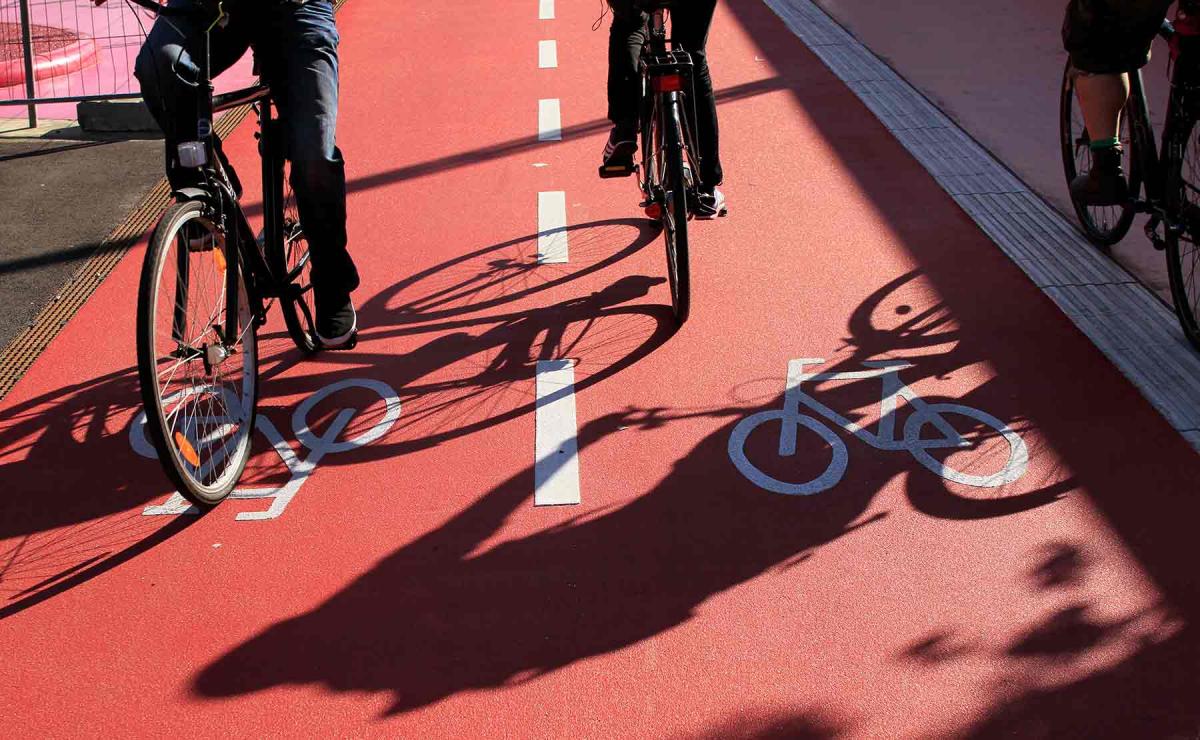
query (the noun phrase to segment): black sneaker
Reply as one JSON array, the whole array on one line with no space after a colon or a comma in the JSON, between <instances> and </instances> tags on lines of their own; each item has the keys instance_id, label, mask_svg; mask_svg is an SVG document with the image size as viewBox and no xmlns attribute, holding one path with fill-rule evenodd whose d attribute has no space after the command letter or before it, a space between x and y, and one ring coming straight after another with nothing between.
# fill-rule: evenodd
<instances>
[{"instance_id":1,"label":"black sneaker","mask_svg":"<svg viewBox=\"0 0 1200 740\"><path fill-rule=\"evenodd\" d=\"M1117 206L1128 202L1130 196L1122 165L1123 150L1119 145L1092 151L1092 165L1088 172L1073 179L1069 186L1073 199L1088 206Z\"/></svg>"},{"instance_id":2,"label":"black sneaker","mask_svg":"<svg viewBox=\"0 0 1200 740\"><path fill-rule=\"evenodd\" d=\"M357 335L357 318L354 306L349 296L344 294L324 299L319 294L315 298L317 339L322 347L329 349L350 348Z\"/></svg>"},{"instance_id":3,"label":"black sneaker","mask_svg":"<svg viewBox=\"0 0 1200 740\"><path fill-rule=\"evenodd\" d=\"M622 133L614 127L607 142L602 159L602 164L599 170L600 177L607 178L626 177L634 173L634 155L638 148L635 135Z\"/></svg>"},{"instance_id":4,"label":"black sneaker","mask_svg":"<svg viewBox=\"0 0 1200 740\"><path fill-rule=\"evenodd\" d=\"M714 187L712 192L698 192L697 203L694 209L694 215L699 219L710 220L729 215L725 197L719 188Z\"/></svg>"}]
</instances>

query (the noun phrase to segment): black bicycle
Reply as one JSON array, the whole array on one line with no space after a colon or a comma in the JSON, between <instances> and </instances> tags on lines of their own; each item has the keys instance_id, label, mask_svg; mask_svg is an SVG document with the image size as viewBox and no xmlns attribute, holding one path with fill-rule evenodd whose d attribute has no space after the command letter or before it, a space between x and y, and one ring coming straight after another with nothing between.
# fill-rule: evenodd
<instances>
[{"instance_id":1,"label":"black bicycle","mask_svg":"<svg viewBox=\"0 0 1200 740\"><path fill-rule=\"evenodd\" d=\"M1176 313L1185 334L1194 347L1200 350L1200 286L1197 282L1200 253L1196 243L1200 236L1200 132L1195 125L1200 114L1200 23L1196 15L1200 2L1183 0L1175 25L1165 19L1159 34L1170 43L1172 64L1169 99L1160 148L1156 143L1140 71L1130 74L1131 94L1121 115L1119 135L1124 149L1124 166L1129 178L1131 200L1118 206L1091 206L1071 199L1084 233L1091 242L1105 251L1126 236L1136 213L1150 214L1144 230L1155 247L1166 252L1170 284ZM1064 74L1060 110L1060 129L1063 163L1068 183L1092 167L1090 141L1077 105L1075 87L1077 73L1068 60Z\"/></svg>"},{"instance_id":2,"label":"black bicycle","mask_svg":"<svg viewBox=\"0 0 1200 740\"><path fill-rule=\"evenodd\" d=\"M285 140L268 85L262 84L214 96L209 67L210 34L205 33L203 53L196 56L203 93L196 139L178 144L178 163L195 171L198 184L174 191L175 202L164 213L153 231L143 265L139 288L137 326L138 372L148 431L167 476L188 499L201 506L214 506L233 490L249 458L258 397L257 329L265 323L269 305L278 301L290 337L304 354L321 348L314 327L310 256L291 188ZM242 187L212 128L213 114L248 104L256 111L262 168L264 229L258 238L240 204ZM224 16L220 2L184 8L167 8L151 0L131 0L138 5L164 15L186 15L202 19L210 31Z\"/></svg>"},{"instance_id":3,"label":"black bicycle","mask_svg":"<svg viewBox=\"0 0 1200 740\"><path fill-rule=\"evenodd\" d=\"M688 219L698 195L699 152L691 123L695 118L694 110L689 111L687 106L694 106L692 58L686 50L676 47L666 31L670 8L679 4L681 0L645 0L638 7L650 13L649 31L639 65L643 80L643 96L640 109L640 143L643 161L630 172L626 167L600 168L601 177L623 177L636 172L643 197L642 205L648 217L660 223L666 242L667 269L674 315L681 325L686 320L690 312L691 294L688 243Z\"/></svg>"}]
</instances>

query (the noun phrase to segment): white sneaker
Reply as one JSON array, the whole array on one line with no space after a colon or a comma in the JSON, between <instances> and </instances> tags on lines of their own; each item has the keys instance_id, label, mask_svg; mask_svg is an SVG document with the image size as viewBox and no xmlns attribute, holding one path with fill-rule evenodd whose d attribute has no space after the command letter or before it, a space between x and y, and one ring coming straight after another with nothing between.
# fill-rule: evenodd
<instances>
[{"instance_id":1,"label":"white sneaker","mask_svg":"<svg viewBox=\"0 0 1200 740\"><path fill-rule=\"evenodd\" d=\"M728 215L728 210L725 197L720 188L714 188L712 194L700 192L697 207L695 211L696 218L704 220L710 220Z\"/></svg>"}]
</instances>

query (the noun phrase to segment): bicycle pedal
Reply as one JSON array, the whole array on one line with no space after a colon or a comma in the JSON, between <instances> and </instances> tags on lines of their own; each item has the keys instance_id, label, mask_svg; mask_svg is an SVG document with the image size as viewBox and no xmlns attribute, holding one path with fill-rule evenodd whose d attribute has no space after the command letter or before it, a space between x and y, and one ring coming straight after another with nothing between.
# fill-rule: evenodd
<instances>
[{"instance_id":1,"label":"bicycle pedal","mask_svg":"<svg viewBox=\"0 0 1200 740\"><path fill-rule=\"evenodd\" d=\"M624 165L609 165L599 167L599 176L604 179L609 179L622 178L630 176L637 172L637 166L632 167Z\"/></svg>"}]
</instances>

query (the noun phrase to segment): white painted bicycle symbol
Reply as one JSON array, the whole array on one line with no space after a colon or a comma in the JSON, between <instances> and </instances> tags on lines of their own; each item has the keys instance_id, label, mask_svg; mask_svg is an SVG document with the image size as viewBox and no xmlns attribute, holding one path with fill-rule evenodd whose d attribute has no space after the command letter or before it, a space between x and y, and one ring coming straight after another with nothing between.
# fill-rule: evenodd
<instances>
[{"instance_id":1,"label":"white painted bicycle symbol","mask_svg":"<svg viewBox=\"0 0 1200 740\"><path fill-rule=\"evenodd\" d=\"M229 495L235 499L272 499L270 506L262 511L239 512L237 520L265 520L279 517L326 454L344 452L364 446L384 436L398 419L401 412L401 405L397 392L384 382L371 379L347 379L326 386L304 400L292 414L292 428L296 438L310 452L304 460L299 459L269 417L261 413L256 417L255 429L265 436L290 473L289 482L277 488L237 489ZM381 418L355 438L344 440L338 439L361 410L341 409L322 435L316 434L309 426L308 417L317 404L334 394L350 388L362 388L376 393L384 401L384 411ZM144 410L135 419L130 429L130 442L135 452L144 457L155 459L156 451L145 435L146 418ZM143 514L148 516L197 513L197 509L176 492L163 504L145 507ZM220 428L219 420L203 419L200 428Z\"/></svg>"},{"instance_id":2,"label":"white painted bicycle symbol","mask_svg":"<svg viewBox=\"0 0 1200 740\"><path fill-rule=\"evenodd\" d=\"M745 418L734 427L728 445L728 454L740 473L758 486L771 492L789 495L814 495L834 487L846 472L849 457L846 445L830 426L813 417L799 413L802 404L876 449L887 451L907 451L926 468L945 479L972 487L999 487L1022 478L1028 466L1028 450L1022 438L1002 421L984 411L955 403L928 403L899 379L899 371L914 366L904 361L872 361L863 363L867 370L847 372L805 373L805 366L822 364L824 359L793 359L789 364L783 408L759 412ZM802 426L820 436L832 450L832 459L824 472L811 480L799 483L781 481L763 472L746 455L746 442L760 425L778 421L781 426L778 453L782 458L796 455L798 432ZM857 380L880 378L882 383L878 432L873 433L838 413L800 389L805 381ZM931 450L967 448L973 446L944 418L951 414L965 417L993 430L1008 446L1007 460L999 470L988 474L972 475L953 468L931 454ZM902 436L896 435L896 411L899 398L907 401L913 412L904 423ZM938 433L928 438L922 436L929 426Z\"/></svg>"}]
</instances>

